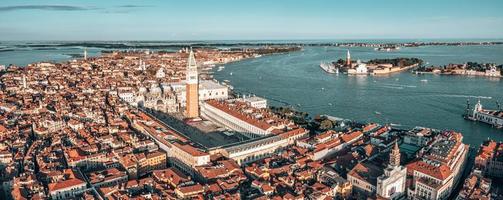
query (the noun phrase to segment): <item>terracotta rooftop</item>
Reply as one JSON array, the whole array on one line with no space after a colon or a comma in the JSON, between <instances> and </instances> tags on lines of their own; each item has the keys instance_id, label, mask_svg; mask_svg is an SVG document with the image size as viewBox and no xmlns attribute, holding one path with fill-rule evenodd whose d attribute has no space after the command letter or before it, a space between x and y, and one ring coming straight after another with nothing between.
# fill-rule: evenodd
<instances>
[{"instance_id":1,"label":"terracotta rooftop","mask_svg":"<svg viewBox=\"0 0 503 200\"><path fill-rule=\"evenodd\" d=\"M266 112L262 110L247 106L245 103L236 101L232 105L226 102L227 101L208 100L207 103L212 106L234 117L253 125L265 131L274 126L278 125L278 123L283 123L282 120L275 116L271 113ZM256 113L261 115L263 117L257 118L251 115L252 113ZM246 113L245 110L250 110L251 113Z\"/></svg>"},{"instance_id":2,"label":"terracotta rooftop","mask_svg":"<svg viewBox=\"0 0 503 200\"><path fill-rule=\"evenodd\" d=\"M179 185L179 184L190 180L191 179L180 171L174 168L167 168L169 169L161 170L157 170L153 172L153 176L158 179L160 180L164 180L165 179L175 185Z\"/></svg>"},{"instance_id":3,"label":"terracotta rooftop","mask_svg":"<svg viewBox=\"0 0 503 200\"><path fill-rule=\"evenodd\" d=\"M50 192L52 192L60 190L70 189L70 188L84 184L85 186L85 181L81 180L80 178L76 177L75 173L71 169L67 169L63 172L66 176L66 180L60 181L56 181L58 182L48 184L49 193Z\"/></svg>"},{"instance_id":4,"label":"terracotta rooftop","mask_svg":"<svg viewBox=\"0 0 503 200\"><path fill-rule=\"evenodd\" d=\"M203 186L199 184L197 184L193 185L180 187L177 188L177 190L183 193L188 193L199 192L203 192L204 190Z\"/></svg>"},{"instance_id":5,"label":"terracotta rooftop","mask_svg":"<svg viewBox=\"0 0 503 200\"><path fill-rule=\"evenodd\" d=\"M444 180L448 178L452 173L452 172L449 167L443 164L442 164L438 166L434 166L423 161L418 160L413 162L406 165L407 169L411 172L416 171L423 173L440 180Z\"/></svg>"},{"instance_id":6,"label":"terracotta rooftop","mask_svg":"<svg viewBox=\"0 0 503 200\"><path fill-rule=\"evenodd\" d=\"M373 185L377 185L377 178L383 174L384 173L383 169L379 167L369 163L359 163L347 174L367 182Z\"/></svg>"},{"instance_id":7,"label":"terracotta rooftop","mask_svg":"<svg viewBox=\"0 0 503 200\"><path fill-rule=\"evenodd\" d=\"M180 144L176 142L173 142L175 143L171 143L183 151L189 153L190 155L199 157L200 156L205 156L209 155L208 153L201 151L198 149L190 145L186 144Z\"/></svg>"},{"instance_id":8,"label":"terracotta rooftop","mask_svg":"<svg viewBox=\"0 0 503 200\"><path fill-rule=\"evenodd\" d=\"M342 135L341 138L341 139L346 143L364 134L360 131L355 131L347 134Z\"/></svg>"}]
</instances>

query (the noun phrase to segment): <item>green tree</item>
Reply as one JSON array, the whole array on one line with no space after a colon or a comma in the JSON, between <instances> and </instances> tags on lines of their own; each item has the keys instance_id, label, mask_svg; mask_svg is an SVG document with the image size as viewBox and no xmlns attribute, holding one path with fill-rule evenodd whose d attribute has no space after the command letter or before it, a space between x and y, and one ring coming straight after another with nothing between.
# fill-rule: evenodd
<instances>
[{"instance_id":1,"label":"green tree","mask_svg":"<svg viewBox=\"0 0 503 200\"><path fill-rule=\"evenodd\" d=\"M323 120L320 124L320 129L325 130L327 130L333 128L333 122L331 120L327 119Z\"/></svg>"}]
</instances>

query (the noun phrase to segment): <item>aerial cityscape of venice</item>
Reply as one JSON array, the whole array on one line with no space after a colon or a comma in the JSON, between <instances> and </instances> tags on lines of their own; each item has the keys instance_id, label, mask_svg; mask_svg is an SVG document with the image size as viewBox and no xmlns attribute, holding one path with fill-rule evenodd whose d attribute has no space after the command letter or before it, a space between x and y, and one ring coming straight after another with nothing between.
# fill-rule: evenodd
<instances>
[{"instance_id":1,"label":"aerial cityscape of venice","mask_svg":"<svg viewBox=\"0 0 503 200\"><path fill-rule=\"evenodd\" d=\"M44 199L127 200L190 199L213 200L235 199L342 200L503 200L503 88L503 1L435 0L412 1L390 0L311 0L280 1L276 0L234 1L110 0L3 0L0 6L0 200Z\"/></svg>"}]
</instances>

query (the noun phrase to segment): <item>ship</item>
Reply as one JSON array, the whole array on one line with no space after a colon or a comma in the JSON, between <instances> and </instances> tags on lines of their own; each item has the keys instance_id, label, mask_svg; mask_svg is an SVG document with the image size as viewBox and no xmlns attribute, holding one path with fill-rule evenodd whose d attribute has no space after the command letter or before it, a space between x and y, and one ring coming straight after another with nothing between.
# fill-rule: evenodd
<instances>
[{"instance_id":1,"label":"ship","mask_svg":"<svg viewBox=\"0 0 503 200\"><path fill-rule=\"evenodd\" d=\"M385 52L395 51L400 49L400 47L396 46L388 46L384 47L378 47L373 49L376 51L387 51Z\"/></svg>"},{"instance_id":2,"label":"ship","mask_svg":"<svg viewBox=\"0 0 503 200\"><path fill-rule=\"evenodd\" d=\"M320 68L324 70L326 72L332 74L338 74L339 72L339 68L338 68L332 63L321 62L320 64Z\"/></svg>"}]
</instances>

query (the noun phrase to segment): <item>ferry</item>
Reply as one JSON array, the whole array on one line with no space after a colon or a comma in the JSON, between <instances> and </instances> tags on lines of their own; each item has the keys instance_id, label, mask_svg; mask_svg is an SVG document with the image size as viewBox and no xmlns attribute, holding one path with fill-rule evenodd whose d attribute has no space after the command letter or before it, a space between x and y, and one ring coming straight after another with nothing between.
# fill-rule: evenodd
<instances>
[{"instance_id":1,"label":"ferry","mask_svg":"<svg viewBox=\"0 0 503 200\"><path fill-rule=\"evenodd\" d=\"M339 74L339 68L336 67L333 63L329 63L321 62L320 64L320 68L321 68L326 72L332 74Z\"/></svg>"},{"instance_id":2,"label":"ferry","mask_svg":"<svg viewBox=\"0 0 503 200\"><path fill-rule=\"evenodd\" d=\"M396 46L392 46L388 47L378 47L373 49L376 51L384 51L388 52L395 51L400 49L400 47Z\"/></svg>"}]
</instances>

